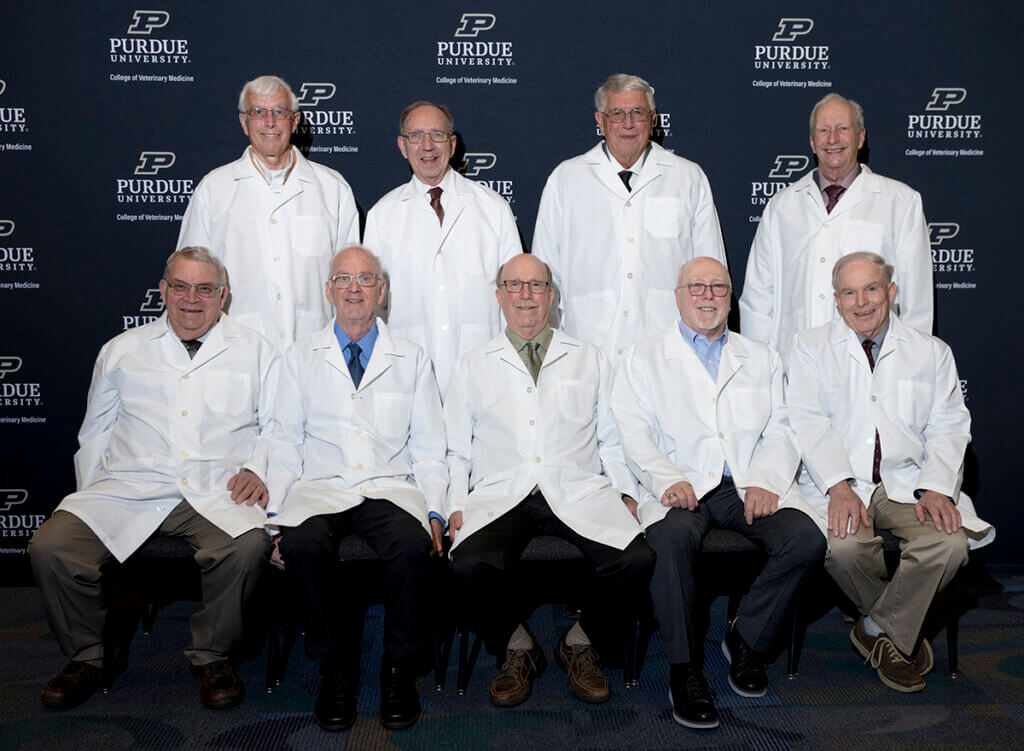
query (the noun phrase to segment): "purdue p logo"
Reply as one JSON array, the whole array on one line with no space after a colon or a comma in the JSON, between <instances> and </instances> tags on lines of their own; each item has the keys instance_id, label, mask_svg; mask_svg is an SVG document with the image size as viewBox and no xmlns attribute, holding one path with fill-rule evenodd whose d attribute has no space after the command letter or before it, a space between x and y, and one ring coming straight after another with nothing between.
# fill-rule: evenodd
<instances>
[{"instance_id":1,"label":"purdue p logo","mask_svg":"<svg viewBox=\"0 0 1024 751\"><path fill-rule=\"evenodd\" d=\"M143 301L139 309L140 313L161 313L165 307L161 297L159 288L148 288Z\"/></svg>"},{"instance_id":2,"label":"purdue p logo","mask_svg":"<svg viewBox=\"0 0 1024 751\"><path fill-rule=\"evenodd\" d=\"M332 83L325 83L303 83L300 90L299 105L309 107L317 107L320 101L327 100L333 98L336 92L336 86Z\"/></svg>"},{"instance_id":3,"label":"purdue p logo","mask_svg":"<svg viewBox=\"0 0 1024 751\"><path fill-rule=\"evenodd\" d=\"M477 176L481 171L491 169L496 163L496 155L492 153L465 153L465 176L469 178Z\"/></svg>"},{"instance_id":4,"label":"purdue p logo","mask_svg":"<svg viewBox=\"0 0 1024 751\"><path fill-rule=\"evenodd\" d=\"M173 165L176 159L175 153L171 152L143 151L140 155L138 163L134 171L135 175L155 175L161 170L169 167Z\"/></svg>"},{"instance_id":5,"label":"purdue p logo","mask_svg":"<svg viewBox=\"0 0 1024 751\"><path fill-rule=\"evenodd\" d=\"M947 111L949 106L959 104L966 100L967 90L964 88L947 88L937 87L934 88L930 99L926 107L926 111Z\"/></svg>"},{"instance_id":6,"label":"purdue p logo","mask_svg":"<svg viewBox=\"0 0 1024 751\"><path fill-rule=\"evenodd\" d=\"M14 232L15 224L12 220L7 219L0 219L0 237L5 237L10 235Z\"/></svg>"},{"instance_id":7,"label":"purdue p logo","mask_svg":"<svg viewBox=\"0 0 1024 751\"><path fill-rule=\"evenodd\" d=\"M494 27L496 20L496 15L488 13L463 13L461 19L461 23L454 35L456 37L476 37L480 31L487 31Z\"/></svg>"},{"instance_id":8,"label":"purdue p logo","mask_svg":"<svg viewBox=\"0 0 1024 751\"><path fill-rule=\"evenodd\" d=\"M781 179L786 180L791 179L794 175L802 172L807 169L809 162L809 157L805 155L777 155L772 169L769 173L769 178Z\"/></svg>"},{"instance_id":9,"label":"purdue p logo","mask_svg":"<svg viewBox=\"0 0 1024 751\"><path fill-rule=\"evenodd\" d=\"M8 374L17 372L22 367L22 358L15 356L0 356L0 381Z\"/></svg>"},{"instance_id":10,"label":"purdue p logo","mask_svg":"<svg viewBox=\"0 0 1024 751\"><path fill-rule=\"evenodd\" d=\"M15 506L25 502L28 496L27 490L23 489L0 489L0 512L10 511Z\"/></svg>"},{"instance_id":11,"label":"purdue p logo","mask_svg":"<svg viewBox=\"0 0 1024 751\"><path fill-rule=\"evenodd\" d=\"M932 246L936 246L940 245L947 239L953 239L959 234L960 226L958 223L948 222L928 222L929 241Z\"/></svg>"},{"instance_id":12,"label":"purdue p logo","mask_svg":"<svg viewBox=\"0 0 1024 751\"><path fill-rule=\"evenodd\" d=\"M776 33L772 36L772 41L777 42L790 42L795 41L797 37L810 33L814 26L814 21L809 18L781 18Z\"/></svg>"},{"instance_id":13,"label":"purdue p logo","mask_svg":"<svg viewBox=\"0 0 1024 751\"><path fill-rule=\"evenodd\" d=\"M169 22L170 15L167 11L159 10L136 10L133 16L131 25L128 27L127 34L134 35L150 35L153 29L161 28Z\"/></svg>"}]
</instances>

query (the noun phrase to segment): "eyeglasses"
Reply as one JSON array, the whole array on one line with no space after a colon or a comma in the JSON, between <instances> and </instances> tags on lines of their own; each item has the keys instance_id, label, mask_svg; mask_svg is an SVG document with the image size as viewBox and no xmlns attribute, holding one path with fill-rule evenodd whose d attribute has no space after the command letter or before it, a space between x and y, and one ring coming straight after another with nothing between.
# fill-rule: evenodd
<instances>
[{"instance_id":1,"label":"eyeglasses","mask_svg":"<svg viewBox=\"0 0 1024 751\"><path fill-rule=\"evenodd\" d=\"M651 109L638 107L627 111L622 109L615 108L609 112L602 113L608 120L614 123L622 123L627 117L631 118L634 122L648 119L651 113Z\"/></svg>"},{"instance_id":2,"label":"eyeglasses","mask_svg":"<svg viewBox=\"0 0 1024 751\"><path fill-rule=\"evenodd\" d=\"M687 288L691 296L698 297L702 297L709 287L714 297L723 297L728 296L731 290L731 285L726 283L714 283L710 284L700 283L689 283L676 288L679 289Z\"/></svg>"},{"instance_id":3,"label":"eyeglasses","mask_svg":"<svg viewBox=\"0 0 1024 751\"><path fill-rule=\"evenodd\" d=\"M543 292L550 286L548 281L533 280L529 281L517 280L507 280L499 283L499 286L503 286L507 292L514 294L522 292L524 286L528 286L531 293L538 294Z\"/></svg>"},{"instance_id":4,"label":"eyeglasses","mask_svg":"<svg viewBox=\"0 0 1024 751\"><path fill-rule=\"evenodd\" d=\"M217 285L208 283L192 284L187 283L180 280L165 280L168 288L174 296L181 297L188 295L193 288L199 296L205 298L210 298L216 295L224 285Z\"/></svg>"},{"instance_id":5,"label":"eyeglasses","mask_svg":"<svg viewBox=\"0 0 1024 751\"><path fill-rule=\"evenodd\" d=\"M354 279L360 287L375 287L379 278L376 274L366 272L354 275L348 274L337 274L329 278L329 282L333 284L336 289L347 289Z\"/></svg>"},{"instance_id":6,"label":"eyeglasses","mask_svg":"<svg viewBox=\"0 0 1024 751\"><path fill-rule=\"evenodd\" d=\"M278 107L271 109L260 107L254 107L243 112L251 119L256 120L262 120L271 117L276 120L289 119L296 113L291 109Z\"/></svg>"},{"instance_id":7,"label":"eyeglasses","mask_svg":"<svg viewBox=\"0 0 1024 751\"><path fill-rule=\"evenodd\" d=\"M433 143L443 143L449 138L451 134L443 131L436 130L432 130L428 132L422 131L414 131L410 133L402 134L402 137L413 143L417 144L421 143L428 137Z\"/></svg>"}]
</instances>

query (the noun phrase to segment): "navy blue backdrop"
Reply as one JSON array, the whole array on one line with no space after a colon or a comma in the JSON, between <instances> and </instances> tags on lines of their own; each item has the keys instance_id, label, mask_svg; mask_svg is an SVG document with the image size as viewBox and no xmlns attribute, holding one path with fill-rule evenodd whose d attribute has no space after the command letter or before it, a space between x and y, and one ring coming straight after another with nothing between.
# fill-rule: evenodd
<instances>
[{"instance_id":1,"label":"navy blue backdrop","mask_svg":"<svg viewBox=\"0 0 1024 751\"><path fill-rule=\"evenodd\" d=\"M1023 112L1019 91L1023 11L1017 4L865 1L852 6L802 2L596 2L586 3L514 2L212 2L159 0L155 3L6 0L0 14L0 380L0 579L26 581L24 548L31 533L75 483L71 461L95 353L113 335L161 313L156 287L193 187L206 171L237 158L246 143L236 118L236 99L243 82L264 72L282 75L302 97L309 157L339 170L351 184L362 213L410 173L395 144L398 112L415 99L449 103L473 179L484 181L509 199L528 246L544 179L556 164L596 143L592 91L612 72L636 73L656 86L662 145L702 164L713 187L736 287L741 290L748 249L766 198L811 167L807 117L814 102L831 89L860 101L866 112L868 164L877 172L906 182L922 193L934 251L938 333L953 346L974 424L967 483L981 515L998 526L998 540L983 553L991 564L1024 564L1010 470L1020 459L1013 431L1024 415L1017 397L1022 353L1014 271L1018 245L1015 165L1008 159Z\"/></svg>"}]
</instances>

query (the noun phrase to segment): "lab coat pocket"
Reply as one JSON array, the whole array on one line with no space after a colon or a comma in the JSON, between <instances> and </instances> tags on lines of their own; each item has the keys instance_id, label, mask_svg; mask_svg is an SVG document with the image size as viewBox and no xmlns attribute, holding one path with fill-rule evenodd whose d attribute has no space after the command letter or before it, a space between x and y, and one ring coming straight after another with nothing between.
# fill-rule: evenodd
<instances>
[{"instance_id":1,"label":"lab coat pocket","mask_svg":"<svg viewBox=\"0 0 1024 751\"><path fill-rule=\"evenodd\" d=\"M596 389L595 384L585 381L573 380L560 380L556 385L559 407L562 417L570 422L581 424L587 424L593 419L596 411Z\"/></svg>"},{"instance_id":2,"label":"lab coat pocket","mask_svg":"<svg viewBox=\"0 0 1024 751\"><path fill-rule=\"evenodd\" d=\"M327 225L323 217L318 215L295 216L292 247L302 256L318 256L331 252L331 244Z\"/></svg>"},{"instance_id":3,"label":"lab coat pocket","mask_svg":"<svg viewBox=\"0 0 1024 751\"><path fill-rule=\"evenodd\" d=\"M204 400L209 408L215 412L234 415L240 415L248 411L251 400L251 379L249 375L244 373L218 372L206 373L206 385L204 391Z\"/></svg>"},{"instance_id":4,"label":"lab coat pocket","mask_svg":"<svg viewBox=\"0 0 1024 751\"><path fill-rule=\"evenodd\" d=\"M859 251L883 253L883 225L879 223L852 219L847 221L846 227L841 242L841 250L843 255Z\"/></svg>"},{"instance_id":5,"label":"lab coat pocket","mask_svg":"<svg viewBox=\"0 0 1024 751\"><path fill-rule=\"evenodd\" d=\"M899 418L916 432L923 431L931 410L933 399L932 386L928 383L910 380L900 380L898 384L897 397L897 405Z\"/></svg>"},{"instance_id":6,"label":"lab coat pocket","mask_svg":"<svg viewBox=\"0 0 1024 751\"><path fill-rule=\"evenodd\" d=\"M383 438L403 442L408 432L413 398L411 394L399 393L380 393L374 395L374 423L375 427Z\"/></svg>"},{"instance_id":7,"label":"lab coat pocket","mask_svg":"<svg viewBox=\"0 0 1024 751\"><path fill-rule=\"evenodd\" d=\"M585 341L594 342L604 341L608 333L610 323L609 318L615 306L615 293L610 290L601 290L596 292L572 297L569 307L572 312L575 328L574 335Z\"/></svg>"},{"instance_id":8,"label":"lab coat pocket","mask_svg":"<svg viewBox=\"0 0 1024 751\"><path fill-rule=\"evenodd\" d=\"M645 229L652 235L656 237L677 237L681 235L688 221L682 202L676 198L662 197L653 197L647 199L645 203L644 222Z\"/></svg>"}]
</instances>

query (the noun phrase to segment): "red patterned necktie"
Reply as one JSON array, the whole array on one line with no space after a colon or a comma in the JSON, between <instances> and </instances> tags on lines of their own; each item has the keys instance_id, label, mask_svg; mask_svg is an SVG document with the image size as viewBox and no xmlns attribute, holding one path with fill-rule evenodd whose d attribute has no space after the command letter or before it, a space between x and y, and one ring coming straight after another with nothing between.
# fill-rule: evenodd
<instances>
[{"instance_id":1,"label":"red patterned necktie","mask_svg":"<svg viewBox=\"0 0 1024 751\"><path fill-rule=\"evenodd\" d=\"M439 187L433 187L427 192L430 196L430 204L438 218L439 224L443 225L444 214L444 210L441 204L440 197L443 190Z\"/></svg>"},{"instance_id":2,"label":"red patterned necktie","mask_svg":"<svg viewBox=\"0 0 1024 751\"><path fill-rule=\"evenodd\" d=\"M875 435L875 439L873 463L872 482L877 484L881 481L879 472L880 468L881 454L879 434L876 428ZM870 367L873 372L875 365L874 358L872 354L872 349L875 343L870 339L865 339L862 343ZM833 188L838 186L829 186Z\"/></svg>"},{"instance_id":3,"label":"red patterned necktie","mask_svg":"<svg viewBox=\"0 0 1024 751\"><path fill-rule=\"evenodd\" d=\"M828 201L826 207L827 212L831 213L838 201L840 197L847 189L842 186L833 184L828 186L824 189L828 196Z\"/></svg>"}]
</instances>

